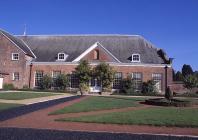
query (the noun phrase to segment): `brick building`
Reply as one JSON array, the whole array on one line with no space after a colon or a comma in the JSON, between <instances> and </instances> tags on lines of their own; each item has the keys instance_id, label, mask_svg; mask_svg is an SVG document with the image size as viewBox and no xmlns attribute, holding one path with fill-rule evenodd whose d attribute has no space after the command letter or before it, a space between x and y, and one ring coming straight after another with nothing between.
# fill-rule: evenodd
<instances>
[{"instance_id":1,"label":"brick building","mask_svg":"<svg viewBox=\"0 0 198 140\"><path fill-rule=\"evenodd\" d=\"M20 88L24 86L30 86L30 88L36 88L39 82L45 74L51 75L54 79L59 73L71 74L70 87L74 88L78 87L78 79L72 73L80 60L88 60L90 64L94 66L102 62L106 62L116 70L115 78L113 85L113 89L120 89L120 80L129 75L135 82L138 88L141 83L152 79L156 81L156 86L160 92L165 90L165 84L170 85L172 84L172 70L171 59L167 57L163 50L155 47L149 42L141 36L137 35L37 35L15 36L10 34L4 30L0 30L0 89L4 83L12 83L15 87ZM92 92L97 92L101 89L97 79L92 78L90 82L90 88ZM167 65L167 71L164 69ZM166 78L166 71L167 73L167 81Z\"/></svg>"}]
</instances>

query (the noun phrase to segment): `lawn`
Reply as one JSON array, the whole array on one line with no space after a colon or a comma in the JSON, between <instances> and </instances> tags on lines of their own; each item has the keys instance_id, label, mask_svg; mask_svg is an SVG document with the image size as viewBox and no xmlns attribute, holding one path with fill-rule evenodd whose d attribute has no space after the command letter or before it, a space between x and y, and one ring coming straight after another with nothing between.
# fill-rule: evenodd
<instances>
[{"instance_id":1,"label":"lawn","mask_svg":"<svg viewBox=\"0 0 198 140\"><path fill-rule=\"evenodd\" d=\"M22 104L18 104L4 103L0 103L0 112L4 110L16 107L22 106Z\"/></svg>"},{"instance_id":2,"label":"lawn","mask_svg":"<svg viewBox=\"0 0 198 140\"><path fill-rule=\"evenodd\" d=\"M160 107L158 108L152 108L137 110L125 112L120 112L112 113L97 115L85 116L73 118L58 119L57 121L72 121L79 122L98 123L102 123L121 124L127 124L146 125L165 126L169 126L188 127L198 127L198 109L182 108L172 108Z\"/></svg>"},{"instance_id":3,"label":"lawn","mask_svg":"<svg viewBox=\"0 0 198 140\"><path fill-rule=\"evenodd\" d=\"M34 98L43 97L57 95L59 94L45 93L39 93L33 92L35 93L31 92L33 93L29 92L7 92L3 93L0 93L0 99L13 100L18 100L27 99Z\"/></svg>"},{"instance_id":4,"label":"lawn","mask_svg":"<svg viewBox=\"0 0 198 140\"><path fill-rule=\"evenodd\" d=\"M98 97L92 96L94 97L89 97L89 98L82 101L74 104L70 106L64 108L51 113L49 114L51 115L60 114L71 113L84 112L100 110L111 109L119 108L132 107L140 105L136 102L141 101L145 100L143 99L145 98L129 98L121 97L123 98L115 97Z\"/></svg>"}]
</instances>

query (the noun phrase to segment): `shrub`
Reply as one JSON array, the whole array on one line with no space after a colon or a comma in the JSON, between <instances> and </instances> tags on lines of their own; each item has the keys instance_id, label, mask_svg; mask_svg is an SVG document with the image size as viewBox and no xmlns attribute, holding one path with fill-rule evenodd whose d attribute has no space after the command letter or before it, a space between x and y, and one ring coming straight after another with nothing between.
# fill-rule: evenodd
<instances>
[{"instance_id":1,"label":"shrub","mask_svg":"<svg viewBox=\"0 0 198 140\"><path fill-rule=\"evenodd\" d=\"M169 100L173 99L173 93L170 88L171 87L167 87L165 93L165 97L168 101Z\"/></svg>"},{"instance_id":2,"label":"shrub","mask_svg":"<svg viewBox=\"0 0 198 140\"><path fill-rule=\"evenodd\" d=\"M144 94L152 94L158 92L156 91L155 82L152 80L150 80L146 82L143 82L142 87L142 91L140 91Z\"/></svg>"},{"instance_id":3,"label":"shrub","mask_svg":"<svg viewBox=\"0 0 198 140\"><path fill-rule=\"evenodd\" d=\"M198 78L194 75L188 75L184 78L183 83L184 81L184 87L191 90L196 87L198 86Z\"/></svg>"},{"instance_id":4,"label":"shrub","mask_svg":"<svg viewBox=\"0 0 198 140\"><path fill-rule=\"evenodd\" d=\"M13 84L4 84L3 87L4 90L11 90L15 89L15 88Z\"/></svg>"},{"instance_id":5,"label":"shrub","mask_svg":"<svg viewBox=\"0 0 198 140\"><path fill-rule=\"evenodd\" d=\"M40 88L43 89L50 89L52 85L52 78L50 76L46 75L44 75L42 80L40 84Z\"/></svg>"},{"instance_id":6,"label":"shrub","mask_svg":"<svg viewBox=\"0 0 198 140\"><path fill-rule=\"evenodd\" d=\"M55 79L54 83L55 82L57 87L62 90L65 90L66 88L69 84L69 80L68 75L62 74L58 75L59 76Z\"/></svg>"},{"instance_id":7,"label":"shrub","mask_svg":"<svg viewBox=\"0 0 198 140\"><path fill-rule=\"evenodd\" d=\"M29 86L27 85L23 85L23 89L26 89L24 90L29 89Z\"/></svg>"},{"instance_id":8,"label":"shrub","mask_svg":"<svg viewBox=\"0 0 198 140\"><path fill-rule=\"evenodd\" d=\"M124 92L126 94L131 94L135 93L134 83L132 79L131 81L131 79L128 75L128 77L122 80L122 92Z\"/></svg>"},{"instance_id":9,"label":"shrub","mask_svg":"<svg viewBox=\"0 0 198 140\"><path fill-rule=\"evenodd\" d=\"M84 83L80 83L79 86L80 91L83 96L84 93L89 91L89 88L88 84Z\"/></svg>"}]
</instances>

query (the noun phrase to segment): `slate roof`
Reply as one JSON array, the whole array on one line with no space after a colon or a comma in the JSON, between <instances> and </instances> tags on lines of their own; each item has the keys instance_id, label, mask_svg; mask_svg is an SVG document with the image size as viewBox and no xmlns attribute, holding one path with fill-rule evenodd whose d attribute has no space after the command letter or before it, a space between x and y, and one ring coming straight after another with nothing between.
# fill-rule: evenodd
<instances>
[{"instance_id":1,"label":"slate roof","mask_svg":"<svg viewBox=\"0 0 198 140\"><path fill-rule=\"evenodd\" d=\"M4 35L12 41L21 49L25 52L26 55L30 55L28 56L34 57L33 53L31 51L29 47L28 49L28 46L20 39L12 35L5 31L0 29L0 33Z\"/></svg>"},{"instance_id":2,"label":"slate roof","mask_svg":"<svg viewBox=\"0 0 198 140\"><path fill-rule=\"evenodd\" d=\"M155 48L151 43L146 40L141 36L135 35L52 35L32 35L27 36L15 36L19 39L22 39L31 49L37 57L34 61L39 62L55 62L57 59L57 54L61 52L63 52L69 55L67 59L66 60L67 62L71 62L91 46L95 43L98 42L110 52L120 61L124 63L132 63L131 60L131 55L134 53L139 53L141 58L141 63L154 64L158 64L167 63L168 60L164 60L165 57L162 57L158 52L160 49Z\"/></svg>"}]
</instances>

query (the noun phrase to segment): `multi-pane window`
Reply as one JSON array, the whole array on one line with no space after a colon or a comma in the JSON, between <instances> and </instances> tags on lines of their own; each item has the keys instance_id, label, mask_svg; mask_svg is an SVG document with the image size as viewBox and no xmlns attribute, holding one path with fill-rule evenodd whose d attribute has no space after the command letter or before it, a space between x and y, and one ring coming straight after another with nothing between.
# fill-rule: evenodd
<instances>
[{"instance_id":1,"label":"multi-pane window","mask_svg":"<svg viewBox=\"0 0 198 140\"><path fill-rule=\"evenodd\" d=\"M138 72L134 72L133 74L132 72L132 79L134 83L134 86L135 90L140 91L142 87L142 73Z\"/></svg>"},{"instance_id":2,"label":"multi-pane window","mask_svg":"<svg viewBox=\"0 0 198 140\"><path fill-rule=\"evenodd\" d=\"M36 71L35 76L35 86L38 87L39 87L42 81L43 77L43 71Z\"/></svg>"},{"instance_id":3,"label":"multi-pane window","mask_svg":"<svg viewBox=\"0 0 198 140\"><path fill-rule=\"evenodd\" d=\"M156 89L159 91L157 92L161 92L162 88L162 74L160 73L153 73L152 75L152 79L156 84L155 83Z\"/></svg>"},{"instance_id":4,"label":"multi-pane window","mask_svg":"<svg viewBox=\"0 0 198 140\"><path fill-rule=\"evenodd\" d=\"M117 72L116 74L115 72L113 84L113 89L121 89L122 84L121 86L122 77L122 73L121 72Z\"/></svg>"},{"instance_id":5,"label":"multi-pane window","mask_svg":"<svg viewBox=\"0 0 198 140\"><path fill-rule=\"evenodd\" d=\"M53 71L52 75L53 81L53 87L57 87L58 86L56 82L57 77L61 74L61 71Z\"/></svg>"},{"instance_id":6,"label":"multi-pane window","mask_svg":"<svg viewBox=\"0 0 198 140\"><path fill-rule=\"evenodd\" d=\"M18 81L19 79L19 72L14 72L13 74L13 78L12 78L14 81Z\"/></svg>"},{"instance_id":7,"label":"multi-pane window","mask_svg":"<svg viewBox=\"0 0 198 140\"><path fill-rule=\"evenodd\" d=\"M19 54L17 53L12 53L12 60L19 60Z\"/></svg>"},{"instance_id":8,"label":"multi-pane window","mask_svg":"<svg viewBox=\"0 0 198 140\"><path fill-rule=\"evenodd\" d=\"M78 77L74 74L71 74L70 77L71 88L78 88L79 86L79 81Z\"/></svg>"},{"instance_id":9,"label":"multi-pane window","mask_svg":"<svg viewBox=\"0 0 198 140\"><path fill-rule=\"evenodd\" d=\"M132 62L140 62L140 54L132 54Z\"/></svg>"},{"instance_id":10,"label":"multi-pane window","mask_svg":"<svg viewBox=\"0 0 198 140\"><path fill-rule=\"evenodd\" d=\"M63 53L59 53L58 56L58 60L65 60L65 54Z\"/></svg>"}]
</instances>

